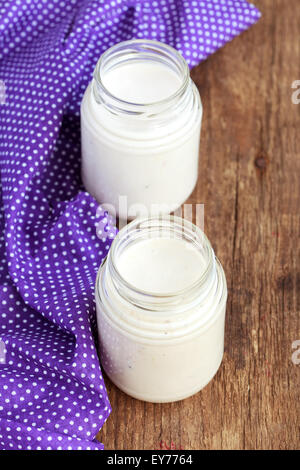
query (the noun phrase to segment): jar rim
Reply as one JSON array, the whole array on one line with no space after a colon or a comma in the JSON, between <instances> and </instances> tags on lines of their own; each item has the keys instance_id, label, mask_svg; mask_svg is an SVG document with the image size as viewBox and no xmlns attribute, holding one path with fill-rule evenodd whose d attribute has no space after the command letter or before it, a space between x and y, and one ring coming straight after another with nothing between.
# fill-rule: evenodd
<instances>
[{"instance_id":1,"label":"jar rim","mask_svg":"<svg viewBox=\"0 0 300 470\"><path fill-rule=\"evenodd\" d=\"M96 84L97 94L98 98L102 94L109 103L111 107L120 111L124 111L133 114L138 114L146 112L155 113L158 108L168 105L176 101L180 96L184 95L188 85L190 77L188 65L182 55L173 47L155 40L143 39L134 39L132 40L124 41L116 44L107 49L100 57L96 65L93 76ZM173 93L167 97L156 101L145 103L138 103L127 101L117 97L112 93L108 89L104 84L101 76L104 65L115 56L119 57L129 52L137 54L143 52L150 52L158 54L166 60L172 60L176 64L182 75L182 82L179 88Z\"/></svg>"},{"instance_id":2,"label":"jar rim","mask_svg":"<svg viewBox=\"0 0 300 470\"><path fill-rule=\"evenodd\" d=\"M148 305L149 309L153 308L153 304L159 304L160 307L173 306L181 303L183 298L189 299L188 303L199 295L199 291L208 280L214 268L215 262L215 255L212 246L203 231L193 223L187 220L177 216L167 214L149 217L141 217L134 220L120 230L114 239L107 257L108 267L111 276L120 292L124 294L126 298L141 307ZM205 249L206 263L199 276L194 282L180 290L162 293L153 292L137 288L123 277L120 272L117 265L118 248L122 242L124 242L134 235L138 237L144 230L144 234L147 230L170 229L170 234L181 235L197 246Z\"/></svg>"}]
</instances>

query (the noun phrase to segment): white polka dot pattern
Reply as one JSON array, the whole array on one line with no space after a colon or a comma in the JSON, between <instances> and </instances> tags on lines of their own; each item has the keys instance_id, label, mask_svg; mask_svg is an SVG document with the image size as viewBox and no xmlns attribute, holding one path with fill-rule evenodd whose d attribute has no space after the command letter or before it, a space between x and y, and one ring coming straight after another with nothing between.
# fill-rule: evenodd
<instances>
[{"instance_id":1,"label":"white polka dot pattern","mask_svg":"<svg viewBox=\"0 0 300 470\"><path fill-rule=\"evenodd\" d=\"M193 66L259 19L259 11L245 1L221 0L183 1L175 0L147 1L11 0L0 5L0 81L5 84L5 102L0 101L0 159L2 198L0 217L1 230L0 249L0 342L5 345L6 357L0 361L0 449L102 449L103 445L95 440L95 436L111 412L97 357L93 336L95 325L93 291L97 268L106 254L115 231L105 220L105 214L97 213L109 235L107 243L96 236L96 203L82 188L80 179L79 104L98 58L106 48L122 40L147 37L169 43L177 48Z\"/></svg>"}]
</instances>

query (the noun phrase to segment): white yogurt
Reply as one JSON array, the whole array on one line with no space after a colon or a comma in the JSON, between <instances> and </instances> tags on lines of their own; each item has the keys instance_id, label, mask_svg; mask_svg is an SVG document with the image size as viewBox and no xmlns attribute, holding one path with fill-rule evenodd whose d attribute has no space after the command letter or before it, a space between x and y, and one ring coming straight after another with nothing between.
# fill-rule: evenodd
<instances>
[{"instance_id":1,"label":"white yogurt","mask_svg":"<svg viewBox=\"0 0 300 470\"><path fill-rule=\"evenodd\" d=\"M103 84L109 92L119 99L129 102L141 104L157 102L165 99L169 97L179 89L182 81L176 72L170 70L167 66L162 63L148 63L144 61L135 61L132 63L122 64L114 68L107 71L103 76Z\"/></svg>"},{"instance_id":2,"label":"white yogurt","mask_svg":"<svg viewBox=\"0 0 300 470\"><path fill-rule=\"evenodd\" d=\"M204 270L204 261L200 252L195 249L192 245L181 239L157 238L143 240L128 247L120 256L116 262L116 265L122 277L137 289L158 294L175 293L188 287L198 280Z\"/></svg>"},{"instance_id":3,"label":"white yogurt","mask_svg":"<svg viewBox=\"0 0 300 470\"><path fill-rule=\"evenodd\" d=\"M99 202L112 205L112 211L125 218L129 209L136 214L148 214L152 211L169 213L179 207L188 197L196 184L198 172L198 157L202 109L199 94L189 75L188 68L183 58L173 49L166 45L153 41L135 40L118 44L104 53L96 67L93 80L85 92L81 106L82 164L82 177L85 187ZM120 208L120 196L127 196L127 211L124 215Z\"/></svg>"},{"instance_id":4,"label":"white yogurt","mask_svg":"<svg viewBox=\"0 0 300 470\"><path fill-rule=\"evenodd\" d=\"M138 219L121 230L114 241L107 259L100 268L96 285L96 303L101 362L104 369L113 382L121 389L133 397L152 402L167 402L183 399L202 389L212 378L218 370L223 356L225 311L227 294L226 282L223 270L215 256L210 244L201 230L186 222L183 229L182 219L174 217L157 219Z\"/></svg>"}]
</instances>

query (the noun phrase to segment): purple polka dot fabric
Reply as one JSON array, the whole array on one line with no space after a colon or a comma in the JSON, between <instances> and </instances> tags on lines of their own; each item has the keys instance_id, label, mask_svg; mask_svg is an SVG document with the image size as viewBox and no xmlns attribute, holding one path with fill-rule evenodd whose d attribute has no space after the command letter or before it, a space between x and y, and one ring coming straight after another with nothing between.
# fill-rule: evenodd
<instances>
[{"instance_id":1,"label":"purple polka dot fabric","mask_svg":"<svg viewBox=\"0 0 300 470\"><path fill-rule=\"evenodd\" d=\"M103 445L94 438L111 411L98 359L95 338L94 284L98 267L109 249L115 230L106 215L82 186L80 175L80 131L79 116L80 102L98 59L103 51L117 42L134 38L152 38L171 44L183 54L190 66L195 65L258 20L260 15L256 8L245 1L227 0L179 1L175 0L147 1L12 0L0 2L0 163L1 179L0 300L0 449L102 449ZM103 235L97 236L96 227L100 223Z\"/></svg>"}]
</instances>

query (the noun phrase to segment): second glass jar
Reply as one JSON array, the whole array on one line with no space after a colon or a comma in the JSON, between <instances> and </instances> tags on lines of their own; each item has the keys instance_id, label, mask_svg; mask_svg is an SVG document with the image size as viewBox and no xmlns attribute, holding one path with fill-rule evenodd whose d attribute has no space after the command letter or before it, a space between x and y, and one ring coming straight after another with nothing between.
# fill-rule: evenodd
<instances>
[{"instance_id":1,"label":"second glass jar","mask_svg":"<svg viewBox=\"0 0 300 470\"><path fill-rule=\"evenodd\" d=\"M107 374L116 385L127 394L139 399L152 402L170 402L180 400L190 396L202 389L215 375L222 361L224 346L224 331L227 294L226 278L222 267L215 255L210 243L202 231L191 223L178 217L164 215L156 218L137 219L122 229L115 238L107 257L100 266L96 282L96 305L101 364Z\"/></svg>"},{"instance_id":2,"label":"second glass jar","mask_svg":"<svg viewBox=\"0 0 300 470\"><path fill-rule=\"evenodd\" d=\"M84 95L81 106L82 162L82 177L86 190L100 202L109 206L110 211L124 218L159 213L169 213L175 210L187 199L193 190L197 180L198 170L198 161L202 107L198 90L191 79L188 67L182 56L170 46L152 40L133 40L120 43L107 50L100 58L94 72L94 76ZM127 83L127 95L122 94ZM120 77L124 79L124 84L120 84Z\"/></svg>"}]
</instances>

